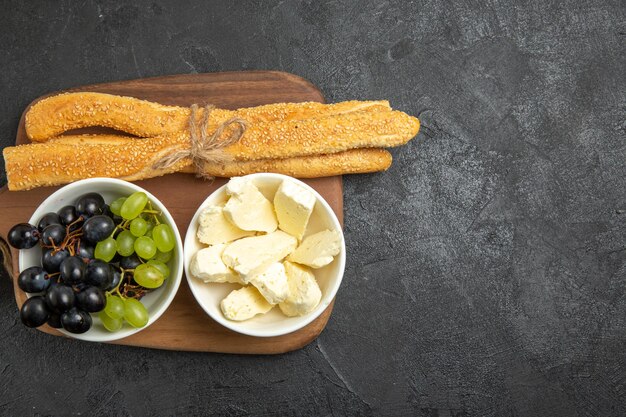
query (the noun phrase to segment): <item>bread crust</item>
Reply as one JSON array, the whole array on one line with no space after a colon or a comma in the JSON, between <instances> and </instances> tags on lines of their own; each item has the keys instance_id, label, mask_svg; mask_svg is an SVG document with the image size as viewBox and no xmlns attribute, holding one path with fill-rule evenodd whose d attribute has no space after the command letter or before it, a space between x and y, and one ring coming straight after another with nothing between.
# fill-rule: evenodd
<instances>
[{"instance_id":1,"label":"bread crust","mask_svg":"<svg viewBox=\"0 0 626 417\"><path fill-rule=\"evenodd\" d=\"M9 190L25 190L43 186L60 185L84 178L103 177L112 177L131 181L154 177L179 171L192 163L189 159L182 160L165 169L154 170L150 161L156 161L166 154L184 148L187 144L173 142L168 137L160 137L141 139L111 135L78 135L59 138L43 143L28 144L5 148L3 152Z\"/></svg>"},{"instance_id":2,"label":"bread crust","mask_svg":"<svg viewBox=\"0 0 626 417\"><path fill-rule=\"evenodd\" d=\"M25 114L25 127L27 135L32 141L43 142L72 129L96 126L108 127L140 137L151 137L179 132L188 129L188 123L191 112L189 107L169 106L132 97L120 96L102 93L87 92L66 93L48 97L37 102ZM326 104L314 102L296 103L278 103L234 110L214 109L211 114L212 125L218 125L233 117L240 117L251 123L295 120L344 114L359 111L390 111L389 101L349 101L333 104ZM198 113L198 119L202 116L202 109Z\"/></svg>"},{"instance_id":3,"label":"bread crust","mask_svg":"<svg viewBox=\"0 0 626 417\"><path fill-rule=\"evenodd\" d=\"M420 124L418 119L397 110L387 112L356 112L313 119L293 120L278 122L257 123L250 125L241 139L236 143L220 150L222 159L229 161L245 161L263 159L292 158L298 156L314 155L335 153L358 148L370 148L393 147L405 144L418 133Z\"/></svg>"},{"instance_id":4,"label":"bread crust","mask_svg":"<svg viewBox=\"0 0 626 417\"><path fill-rule=\"evenodd\" d=\"M392 157L388 150L371 148L369 149L356 149L330 154L304 156L280 159L267 159L226 163L204 163L202 171L204 175L219 177L229 177L246 175L254 173L269 172L284 174L299 178L313 178L347 174L369 173L388 170L392 162ZM183 169L184 172L194 172L194 168L190 166Z\"/></svg>"},{"instance_id":5,"label":"bread crust","mask_svg":"<svg viewBox=\"0 0 626 417\"><path fill-rule=\"evenodd\" d=\"M173 152L185 148L186 144L181 142L172 142L166 137L140 139L114 135L77 135L56 138L45 143L31 144L5 148L4 155L9 189L13 191L30 189L43 186L59 185L85 178L98 177L113 177L130 181L150 178L178 171L192 173L196 171L190 159L186 158L166 169L158 170L152 168L152 164L169 152ZM202 167L202 174L209 176L229 177L259 172L275 172L302 178L311 178L347 174L375 172L388 169L392 161L391 155L386 149L357 149L328 154L303 156L280 159L268 159L227 163L205 162Z\"/></svg>"}]
</instances>

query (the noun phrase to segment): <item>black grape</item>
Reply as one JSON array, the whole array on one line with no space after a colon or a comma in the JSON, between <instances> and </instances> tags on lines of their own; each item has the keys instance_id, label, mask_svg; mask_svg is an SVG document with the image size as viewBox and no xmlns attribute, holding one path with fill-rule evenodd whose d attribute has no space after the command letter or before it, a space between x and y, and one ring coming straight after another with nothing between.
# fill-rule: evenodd
<instances>
[{"instance_id":1,"label":"black grape","mask_svg":"<svg viewBox=\"0 0 626 417\"><path fill-rule=\"evenodd\" d=\"M95 247L84 241L80 241L80 242L76 247L76 256L81 257L79 258L87 259L89 260L94 259L94 255Z\"/></svg>"},{"instance_id":2,"label":"black grape","mask_svg":"<svg viewBox=\"0 0 626 417\"><path fill-rule=\"evenodd\" d=\"M127 257L122 257L119 262L120 266L124 269L135 269L139 264L140 266L141 262L139 258L136 254L133 254Z\"/></svg>"},{"instance_id":3,"label":"black grape","mask_svg":"<svg viewBox=\"0 0 626 417\"><path fill-rule=\"evenodd\" d=\"M52 280L49 278L47 273L40 266L34 266L26 269L20 273L17 280L19 288L28 293L36 293L45 291L49 287Z\"/></svg>"},{"instance_id":4,"label":"black grape","mask_svg":"<svg viewBox=\"0 0 626 417\"><path fill-rule=\"evenodd\" d=\"M83 238L89 242L94 244L108 238L112 233L115 227L115 225L112 219L104 215L95 215L86 221L83 226Z\"/></svg>"},{"instance_id":5,"label":"black grape","mask_svg":"<svg viewBox=\"0 0 626 417\"><path fill-rule=\"evenodd\" d=\"M85 265L84 261L80 258L76 256L71 256L64 259L59 268L61 279L65 284L72 285L80 283L84 281L85 277Z\"/></svg>"},{"instance_id":6,"label":"black grape","mask_svg":"<svg viewBox=\"0 0 626 417\"><path fill-rule=\"evenodd\" d=\"M60 250L55 252L53 248L45 251L42 255L42 266L48 273L52 273L59 272L60 266L64 259L70 256L69 251L66 249Z\"/></svg>"},{"instance_id":7,"label":"black grape","mask_svg":"<svg viewBox=\"0 0 626 417\"><path fill-rule=\"evenodd\" d=\"M103 213L104 205L104 198L100 194L96 193L87 193L82 196L77 200L76 205L76 211L79 215L83 215L87 218L91 217L95 215L99 215Z\"/></svg>"},{"instance_id":8,"label":"black grape","mask_svg":"<svg viewBox=\"0 0 626 417\"><path fill-rule=\"evenodd\" d=\"M84 333L89 330L92 324L92 319L90 314L86 312L75 307L74 307L61 315L61 323L64 329L71 333L77 334Z\"/></svg>"},{"instance_id":9,"label":"black grape","mask_svg":"<svg viewBox=\"0 0 626 417\"><path fill-rule=\"evenodd\" d=\"M44 229L41 235L42 244L48 246L58 246L62 243L66 236L66 228L59 224L51 224Z\"/></svg>"},{"instance_id":10,"label":"black grape","mask_svg":"<svg viewBox=\"0 0 626 417\"><path fill-rule=\"evenodd\" d=\"M34 296L25 301L20 311L20 317L23 324L29 327L38 327L46 323L50 316L50 312L47 307L43 296Z\"/></svg>"},{"instance_id":11,"label":"black grape","mask_svg":"<svg viewBox=\"0 0 626 417\"><path fill-rule=\"evenodd\" d=\"M75 296L74 292L72 288L68 286L60 284L58 284L50 287L46 293L45 298L47 306L53 311L61 313L68 310L74 306L75 300Z\"/></svg>"},{"instance_id":12,"label":"black grape","mask_svg":"<svg viewBox=\"0 0 626 417\"><path fill-rule=\"evenodd\" d=\"M85 281L89 284L97 287L101 289L105 289L110 286L113 278L112 273L112 269L109 264L100 260L94 260L86 266L85 275Z\"/></svg>"},{"instance_id":13,"label":"black grape","mask_svg":"<svg viewBox=\"0 0 626 417\"><path fill-rule=\"evenodd\" d=\"M39 221L37 226L40 231L42 231L48 226L52 224L61 224L61 220L58 214L53 212L49 212L43 216L42 217Z\"/></svg>"},{"instance_id":14,"label":"black grape","mask_svg":"<svg viewBox=\"0 0 626 417\"><path fill-rule=\"evenodd\" d=\"M62 328L60 314L61 313L51 312L49 318L47 322L48 325L54 328Z\"/></svg>"},{"instance_id":15,"label":"black grape","mask_svg":"<svg viewBox=\"0 0 626 417\"><path fill-rule=\"evenodd\" d=\"M31 248L36 245L39 241L40 237L40 233L37 227L32 225L28 223L19 223L11 228L8 234L8 241L10 245L18 249L27 249Z\"/></svg>"},{"instance_id":16,"label":"black grape","mask_svg":"<svg viewBox=\"0 0 626 417\"><path fill-rule=\"evenodd\" d=\"M70 227L70 231L77 230L80 226L80 222L76 222L79 218L79 217L74 206L69 205L63 207L57 212L63 225L68 226L72 223L74 225Z\"/></svg>"},{"instance_id":17,"label":"black grape","mask_svg":"<svg viewBox=\"0 0 626 417\"><path fill-rule=\"evenodd\" d=\"M115 267L111 266L112 274L112 280L110 285L106 288L105 287L105 291L111 291L117 287L121 279L121 273L117 267Z\"/></svg>"},{"instance_id":18,"label":"black grape","mask_svg":"<svg viewBox=\"0 0 626 417\"><path fill-rule=\"evenodd\" d=\"M101 289L91 286L79 292L76 296L76 305L81 309L88 312L97 312L101 311L105 308L106 304L106 298L104 293Z\"/></svg>"}]
</instances>

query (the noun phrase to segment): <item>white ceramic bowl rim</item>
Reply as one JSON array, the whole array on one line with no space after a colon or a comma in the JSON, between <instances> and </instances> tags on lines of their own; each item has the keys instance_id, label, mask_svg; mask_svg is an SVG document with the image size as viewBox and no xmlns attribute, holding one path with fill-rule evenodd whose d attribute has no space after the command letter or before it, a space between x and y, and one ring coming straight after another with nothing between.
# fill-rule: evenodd
<instances>
[{"instance_id":1,"label":"white ceramic bowl rim","mask_svg":"<svg viewBox=\"0 0 626 417\"><path fill-rule=\"evenodd\" d=\"M176 242L176 248L183 248L182 240L174 219L164 205L153 194L133 183L113 178L90 178L77 181L66 185L53 193L41 203L30 218L29 223L36 224L43 215L50 211L47 207L54 203L61 195L70 194L73 190L88 184L94 187L93 192L98 192L97 185L116 185L128 189L145 192L152 203L157 206L174 231ZM88 332L81 334L74 334L61 329L57 330L72 338L89 341L107 342L122 339L145 329L157 320L167 309L176 295L182 279L184 255L182 249L178 250L178 260L175 264L177 269L172 270L168 280L172 280L173 286L160 302L156 311L151 312L148 323L143 328L133 328L127 325L117 332L109 332L105 330L94 334L91 328ZM26 250L19 250L18 266L20 273L24 268Z\"/></svg>"},{"instance_id":2,"label":"white ceramic bowl rim","mask_svg":"<svg viewBox=\"0 0 626 417\"><path fill-rule=\"evenodd\" d=\"M337 277L332 280L331 284L323 294L320 302L316 309L304 316L304 319L292 324L281 324L275 331L265 330L261 331L242 327L239 322L227 320L221 312L216 313L203 304L197 286L203 283L192 277L189 271L189 266L192 254L188 252L191 242L195 241L195 231L197 227L198 218L202 210L210 203L213 198L225 189L226 184L212 192L200 205L190 223L186 233L184 249L185 257L184 261L185 273L190 288L194 296L204 311L213 319L225 327L242 334L258 337L273 337L288 334L298 330L309 324L322 314L335 297L340 286L345 271L346 251L342 227L335 213L326 200L314 189L302 181L286 175L274 173L255 173L243 177L253 180L263 178L292 181L297 183L313 193L316 198L316 202L322 205L325 213L330 214L329 218L334 227L341 234L341 249L335 260L339 263Z\"/></svg>"}]
</instances>

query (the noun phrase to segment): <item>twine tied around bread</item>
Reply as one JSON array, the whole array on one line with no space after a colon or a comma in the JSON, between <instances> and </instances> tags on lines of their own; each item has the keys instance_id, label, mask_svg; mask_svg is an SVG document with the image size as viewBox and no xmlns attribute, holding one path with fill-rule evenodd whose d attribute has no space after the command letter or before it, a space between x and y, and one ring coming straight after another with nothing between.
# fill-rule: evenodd
<instances>
[{"instance_id":1,"label":"twine tied around bread","mask_svg":"<svg viewBox=\"0 0 626 417\"><path fill-rule=\"evenodd\" d=\"M236 143L242 138L247 127L247 123L244 119L237 117L233 117L223 122L210 134L208 133L209 117L215 106L210 104L205 106L200 123L197 120L197 113L199 106L194 103L190 108L191 111L189 119L190 149L186 149L174 151L164 156L153 164L152 168L158 170L166 169L185 158L190 158L195 168L196 176L208 179L214 179L214 177L209 175L204 174L203 162L224 162L224 155L217 151ZM231 126L235 127L228 137L222 139L221 137L225 130Z\"/></svg>"}]
</instances>

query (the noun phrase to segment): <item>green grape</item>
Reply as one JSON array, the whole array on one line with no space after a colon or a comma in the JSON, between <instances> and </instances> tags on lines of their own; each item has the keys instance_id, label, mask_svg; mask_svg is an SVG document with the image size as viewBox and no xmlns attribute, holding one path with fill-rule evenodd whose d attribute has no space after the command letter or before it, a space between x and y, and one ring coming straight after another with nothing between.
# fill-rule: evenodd
<instances>
[{"instance_id":1,"label":"green grape","mask_svg":"<svg viewBox=\"0 0 626 417\"><path fill-rule=\"evenodd\" d=\"M135 218L139 216L145 207L148 201L147 195L143 192L135 192L128 197L121 207L120 211L120 215L126 220L130 220Z\"/></svg>"},{"instance_id":2,"label":"green grape","mask_svg":"<svg viewBox=\"0 0 626 417\"><path fill-rule=\"evenodd\" d=\"M157 251L156 255L151 259L165 263L169 262L172 256L173 252L174 251L162 252L158 250Z\"/></svg>"},{"instance_id":3,"label":"green grape","mask_svg":"<svg viewBox=\"0 0 626 417\"><path fill-rule=\"evenodd\" d=\"M121 297L108 295L106 305L103 311L108 316L113 319L119 320L124 317L124 303Z\"/></svg>"},{"instance_id":4,"label":"green grape","mask_svg":"<svg viewBox=\"0 0 626 417\"><path fill-rule=\"evenodd\" d=\"M144 235L148 229L148 222L142 218L140 217L136 217L138 218L133 219L130 224L130 231L135 237L139 237Z\"/></svg>"},{"instance_id":5,"label":"green grape","mask_svg":"<svg viewBox=\"0 0 626 417\"><path fill-rule=\"evenodd\" d=\"M134 248L137 255L144 259L150 259L156 254L157 248L154 241L152 239L145 236L141 236L135 240L134 244Z\"/></svg>"},{"instance_id":6,"label":"green grape","mask_svg":"<svg viewBox=\"0 0 626 417\"><path fill-rule=\"evenodd\" d=\"M122 319L118 319L112 318L103 312L99 313L99 317L103 325L107 330L111 332L115 332L121 329L123 325L123 321Z\"/></svg>"},{"instance_id":7,"label":"green grape","mask_svg":"<svg viewBox=\"0 0 626 417\"><path fill-rule=\"evenodd\" d=\"M116 241L110 237L106 239L97 243L94 254L95 258L108 262L115 256L117 249Z\"/></svg>"},{"instance_id":8,"label":"green grape","mask_svg":"<svg viewBox=\"0 0 626 417\"><path fill-rule=\"evenodd\" d=\"M165 278L159 268L153 265L147 263L138 265L135 269L133 279L140 285L146 288L152 289L160 287L162 285Z\"/></svg>"},{"instance_id":9,"label":"green grape","mask_svg":"<svg viewBox=\"0 0 626 417\"><path fill-rule=\"evenodd\" d=\"M141 302L132 298L124 299L124 312L126 321L132 326L138 328L144 327L148 323L149 317L148 312L144 306Z\"/></svg>"},{"instance_id":10,"label":"green grape","mask_svg":"<svg viewBox=\"0 0 626 417\"><path fill-rule=\"evenodd\" d=\"M159 270L165 279L169 278L170 272L169 267L164 263L160 261L153 259L152 259L147 262L148 264L153 266Z\"/></svg>"},{"instance_id":11,"label":"green grape","mask_svg":"<svg viewBox=\"0 0 626 417\"><path fill-rule=\"evenodd\" d=\"M154 227L152 234L153 238L158 250L162 252L166 252L170 251L174 248L175 244L175 238L172 229L169 225L163 223Z\"/></svg>"},{"instance_id":12,"label":"green grape","mask_svg":"<svg viewBox=\"0 0 626 417\"><path fill-rule=\"evenodd\" d=\"M134 249L134 244L135 238L130 231L124 230L116 237L117 252L122 256L129 256L133 254L135 250Z\"/></svg>"},{"instance_id":13,"label":"green grape","mask_svg":"<svg viewBox=\"0 0 626 417\"><path fill-rule=\"evenodd\" d=\"M119 216L120 214L121 208L125 201L126 201L126 197L122 197L113 201L110 205L110 209L112 213Z\"/></svg>"}]
</instances>

